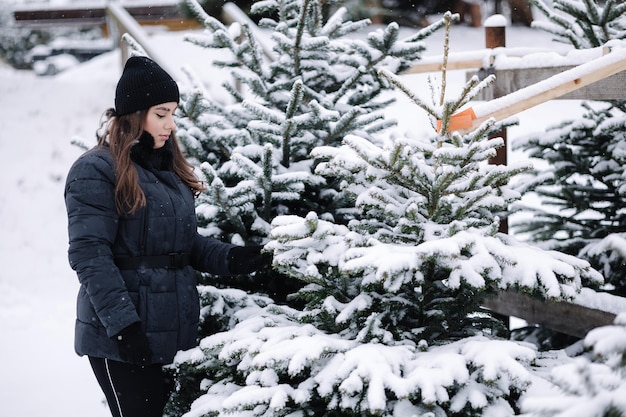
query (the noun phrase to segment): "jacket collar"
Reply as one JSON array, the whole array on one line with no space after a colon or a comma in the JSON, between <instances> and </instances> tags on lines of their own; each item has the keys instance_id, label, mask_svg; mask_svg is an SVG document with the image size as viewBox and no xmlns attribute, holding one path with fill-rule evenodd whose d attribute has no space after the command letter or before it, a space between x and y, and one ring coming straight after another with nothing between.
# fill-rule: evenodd
<instances>
[{"instance_id":1,"label":"jacket collar","mask_svg":"<svg viewBox=\"0 0 626 417\"><path fill-rule=\"evenodd\" d=\"M164 146L158 149L154 149L154 138L149 133L144 131L138 141L133 146L131 149L131 159L144 168L150 170L167 171L171 171L173 167L173 154L171 141L167 141Z\"/></svg>"}]
</instances>

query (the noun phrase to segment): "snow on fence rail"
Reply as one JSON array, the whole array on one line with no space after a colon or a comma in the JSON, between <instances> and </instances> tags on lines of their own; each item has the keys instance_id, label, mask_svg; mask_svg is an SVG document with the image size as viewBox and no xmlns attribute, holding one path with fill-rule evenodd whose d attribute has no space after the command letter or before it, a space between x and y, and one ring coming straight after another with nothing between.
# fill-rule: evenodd
<instances>
[{"instance_id":1,"label":"snow on fence rail","mask_svg":"<svg viewBox=\"0 0 626 417\"><path fill-rule=\"evenodd\" d=\"M530 54L544 52L552 52L547 48L539 48L517 47L512 48L500 47L495 48L487 48L470 51L466 51L449 54L446 64L446 70L455 70L487 68L491 67L496 57L503 55L513 57L522 57ZM401 75L406 74L417 74L433 72L438 72L443 69L444 55L434 55L430 56L422 57L419 62L403 72Z\"/></svg>"},{"instance_id":2,"label":"snow on fence rail","mask_svg":"<svg viewBox=\"0 0 626 417\"><path fill-rule=\"evenodd\" d=\"M626 66L619 62L612 68L592 68L607 66L616 56L605 57L626 48L626 41L614 41L606 46L584 50L574 50L564 55L544 48L516 48L496 47L450 54L446 66L447 70L477 69L479 74L493 74L496 78L494 84L477 95L476 100L488 101L513 93L518 93L521 89L532 86L551 78L553 82L557 82L570 75L574 75L573 81L579 80L575 76L576 72L588 71L592 73L580 76L580 82L570 87L562 86L548 99L575 99L616 100L626 98L623 87L626 83ZM441 71L443 67L443 55L423 57L419 63L402 73L411 74ZM469 72L468 76L475 75ZM554 89L548 85L548 89Z\"/></svg>"},{"instance_id":3,"label":"snow on fence rail","mask_svg":"<svg viewBox=\"0 0 626 417\"><path fill-rule=\"evenodd\" d=\"M469 126L464 126L461 130L473 130L485 121L491 118L502 120L542 103L558 98L617 74L626 75L626 48L616 48L605 55L551 76L548 78L495 99L476 104L472 106L475 117ZM619 88L615 88L615 99L624 98L623 81Z\"/></svg>"}]
</instances>

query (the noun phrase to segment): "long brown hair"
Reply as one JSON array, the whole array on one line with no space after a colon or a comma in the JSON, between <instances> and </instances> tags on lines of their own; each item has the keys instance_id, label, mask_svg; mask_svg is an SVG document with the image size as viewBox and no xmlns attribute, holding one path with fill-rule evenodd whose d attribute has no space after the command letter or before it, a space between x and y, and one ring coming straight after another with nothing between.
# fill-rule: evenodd
<instances>
[{"instance_id":1,"label":"long brown hair","mask_svg":"<svg viewBox=\"0 0 626 417\"><path fill-rule=\"evenodd\" d=\"M105 119L102 123L100 131L97 135L99 145L109 147L114 157L116 178L115 191L115 202L119 214L126 212L133 214L141 207L146 206L146 197L139 184L137 171L131 159L131 148L139 139L142 133L147 110L144 110L121 116L116 116L114 108L109 108L104 115ZM185 158L180 148L176 136L173 131L171 135L173 158L173 171L192 191L195 196L206 189L199 178L195 175L193 167Z\"/></svg>"}]
</instances>

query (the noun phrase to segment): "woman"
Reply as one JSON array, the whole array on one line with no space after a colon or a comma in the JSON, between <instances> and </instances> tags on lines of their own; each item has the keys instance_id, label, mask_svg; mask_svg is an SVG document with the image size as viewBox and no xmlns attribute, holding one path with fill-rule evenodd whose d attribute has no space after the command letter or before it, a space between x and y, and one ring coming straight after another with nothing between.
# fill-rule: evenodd
<instances>
[{"instance_id":1,"label":"woman","mask_svg":"<svg viewBox=\"0 0 626 417\"><path fill-rule=\"evenodd\" d=\"M115 109L107 110L106 128L98 138L98 145L80 157L69 171L65 190L69 238L69 262L80 280L75 335L75 349L78 354L88 356L95 375L106 397L114 417L161 417L172 386L162 371L162 365L171 363L177 351L196 346L199 315L199 303L194 270L223 275L250 273L269 263L269 255L261 252L261 246L241 247L200 236L197 231L194 198L204 188L179 149L175 134L174 112L179 100L179 90L172 77L153 61L145 57L131 57L127 62L116 88Z\"/></svg>"}]
</instances>

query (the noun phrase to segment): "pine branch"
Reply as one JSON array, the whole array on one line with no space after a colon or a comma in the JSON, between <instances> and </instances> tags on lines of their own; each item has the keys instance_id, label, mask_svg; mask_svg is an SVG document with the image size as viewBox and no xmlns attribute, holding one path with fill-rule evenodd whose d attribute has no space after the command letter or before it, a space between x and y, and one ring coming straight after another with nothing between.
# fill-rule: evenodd
<instances>
[{"instance_id":1,"label":"pine branch","mask_svg":"<svg viewBox=\"0 0 626 417\"><path fill-rule=\"evenodd\" d=\"M293 47L294 73L296 77L301 77L300 58L300 51L304 30L306 19L308 13L309 5L311 0L304 0L300 9L300 15L296 29L296 35Z\"/></svg>"},{"instance_id":2,"label":"pine branch","mask_svg":"<svg viewBox=\"0 0 626 417\"><path fill-rule=\"evenodd\" d=\"M340 138L345 136L350 130L351 132L350 126L359 115L362 114L362 110L357 107L353 107L347 112L343 114L332 129L324 140L324 145L331 144L336 138Z\"/></svg>"},{"instance_id":3,"label":"pine branch","mask_svg":"<svg viewBox=\"0 0 626 417\"><path fill-rule=\"evenodd\" d=\"M290 93L290 98L285 115L285 125L283 129L283 139L282 148L283 152L282 161L282 166L289 168L291 157L291 132L294 118L304 96L302 79L296 79Z\"/></svg>"},{"instance_id":4,"label":"pine branch","mask_svg":"<svg viewBox=\"0 0 626 417\"><path fill-rule=\"evenodd\" d=\"M426 111L430 115L436 118L439 116L439 112L434 108L430 106L420 98L412 91L403 84L398 76L385 68L380 68L378 73L381 77L385 78L393 85L406 95L408 99Z\"/></svg>"},{"instance_id":5,"label":"pine branch","mask_svg":"<svg viewBox=\"0 0 626 417\"><path fill-rule=\"evenodd\" d=\"M451 13L447 11L444 15L443 19L445 23L444 51L443 56L442 72L441 93L439 103L440 106L444 104L446 89L447 81L446 83L447 70L448 54L449 56L450 31Z\"/></svg>"},{"instance_id":6,"label":"pine branch","mask_svg":"<svg viewBox=\"0 0 626 417\"><path fill-rule=\"evenodd\" d=\"M264 215L263 217L268 223L271 219L272 203L272 186L273 164L273 149L271 145L265 145L262 161L262 184L264 208L263 211Z\"/></svg>"}]
</instances>

